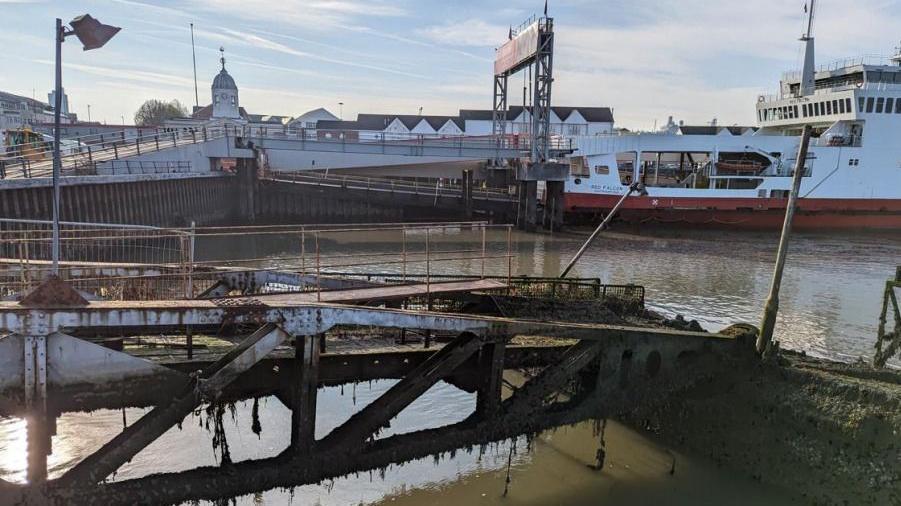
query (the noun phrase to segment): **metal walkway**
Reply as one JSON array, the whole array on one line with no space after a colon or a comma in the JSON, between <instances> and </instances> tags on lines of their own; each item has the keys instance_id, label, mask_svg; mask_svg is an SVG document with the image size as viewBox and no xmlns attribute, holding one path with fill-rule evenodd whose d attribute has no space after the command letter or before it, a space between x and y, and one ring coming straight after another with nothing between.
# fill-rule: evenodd
<instances>
[{"instance_id":1,"label":"metal walkway","mask_svg":"<svg viewBox=\"0 0 901 506\"><path fill-rule=\"evenodd\" d=\"M353 304L371 302L397 300L421 296L430 296L486 290L494 290L507 288L508 284L495 280L482 279L480 280L397 285L325 291L259 295L252 298L240 297L221 299L214 299L218 301L226 301L230 304L241 305L252 305L257 302L262 302L273 305L286 304L313 303L312 302Z\"/></svg>"},{"instance_id":2,"label":"metal walkway","mask_svg":"<svg viewBox=\"0 0 901 506\"><path fill-rule=\"evenodd\" d=\"M200 163L200 158L253 158L257 156L249 147L258 148L268 153L276 168L293 169L291 152L313 152L413 157L426 159L457 160L518 158L530 148L513 136L453 137L416 134L376 134L360 132L312 130L276 131L235 127L220 128L164 132L151 135L125 135L90 136L73 140L80 142L77 150L62 154L62 175L173 174L209 171L209 163ZM52 173L52 150L49 144L43 151L30 153L28 157L18 156L0 156L0 180L50 177Z\"/></svg>"}]
</instances>

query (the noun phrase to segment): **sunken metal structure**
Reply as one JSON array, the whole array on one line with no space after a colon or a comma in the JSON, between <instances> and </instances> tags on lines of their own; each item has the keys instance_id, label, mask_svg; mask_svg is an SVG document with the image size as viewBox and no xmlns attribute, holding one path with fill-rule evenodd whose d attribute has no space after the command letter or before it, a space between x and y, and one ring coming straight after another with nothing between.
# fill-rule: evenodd
<instances>
[{"instance_id":1,"label":"sunken metal structure","mask_svg":"<svg viewBox=\"0 0 901 506\"><path fill-rule=\"evenodd\" d=\"M0 330L9 334L0 340L2 412L28 416L29 485L0 483L0 499L5 503L61 504L71 500L126 504L142 502L167 504L196 499L221 499L271 487L299 485L465 447L469 447L610 414L660 400L752 349L736 338L714 334L611 325L537 322L498 317L449 314L371 306L392 306L426 287L408 284L405 291L352 287L323 292L343 304L302 302L299 293L223 296L223 287L239 289L271 275L284 282L286 277L275 274L227 275L200 299L145 301L88 301L59 281L41 285L19 301L0 302ZM292 410L291 445L282 454L268 458L113 482L104 482L117 469L203 404L273 394ZM214 362L168 367L73 336L126 328L152 333L186 334L195 329L227 324L256 329ZM55 479L47 480L47 457L56 419L62 412L120 406L156 406L91 455ZM453 381L477 393L477 409L459 424L377 439L377 432L439 380ZM323 352L321 336L335 328L352 326L413 329L448 333L457 336L436 349L353 358ZM318 386L376 377L401 378L392 388L321 439L314 438ZM502 281L486 280L467 285L458 281L431 282L432 294L460 293L505 288ZM506 398L502 394L503 370L528 366L540 371ZM560 342L533 348L510 345L512 336L546 335Z\"/></svg>"}]
</instances>

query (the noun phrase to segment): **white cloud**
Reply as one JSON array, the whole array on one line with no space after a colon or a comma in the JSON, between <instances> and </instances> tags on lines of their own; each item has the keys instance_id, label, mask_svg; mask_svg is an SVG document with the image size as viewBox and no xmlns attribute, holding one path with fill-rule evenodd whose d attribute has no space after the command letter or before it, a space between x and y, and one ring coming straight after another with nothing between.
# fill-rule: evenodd
<instances>
[{"instance_id":1,"label":"white cloud","mask_svg":"<svg viewBox=\"0 0 901 506\"><path fill-rule=\"evenodd\" d=\"M269 0L192 0L191 4L198 9L211 13L225 14L240 19L249 19L296 26L317 30L325 30L361 17L391 17L406 16L406 11L398 7L376 0L282 0L273 2Z\"/></svg>"},{"instance_id":2,"label":"white cloud","mask_svg":"<svg viewBox=\"0 0 901 506\"><path fill-rule=\"evenodd\" d=\"M201 36L205 37L277 52L297 57L366 70L370 70L412 78L421 79L430 79L423 75L381 66L373 65L353 60L343 60L325 56L320 53L313 53L296 49L288 45L261 36L253 33L225 28L221 28L221 32L197 31Z\"/></svg>"},{"instance_id":3,"label":"white cloud","mask_svg":"<svg viewBox=\"0 0 901 506\"><path fill-rule=\"evenodd\" d=\"M471 19L463 21L431 26L416 30L417 34L437 43L451 46L498 47L505 41L509 31L509 27L491 24L479 19Z\"/></svg>"},{"instance_id":4,"label":"white cloud","mask_svg":"<svg viewBox=\"0 0 901 506\"><path fill-rule=\"evenodd\" d=\"M160 73L158 70L148 71L115 67L110 67L63 62L63 67L98 76L157 85L174 87L189 86L193 87L193 80L188 78L182 77L177 75ZM34 62L45 65L54 65L51 60L35 59Z\"/></svg>"}]
</instances>

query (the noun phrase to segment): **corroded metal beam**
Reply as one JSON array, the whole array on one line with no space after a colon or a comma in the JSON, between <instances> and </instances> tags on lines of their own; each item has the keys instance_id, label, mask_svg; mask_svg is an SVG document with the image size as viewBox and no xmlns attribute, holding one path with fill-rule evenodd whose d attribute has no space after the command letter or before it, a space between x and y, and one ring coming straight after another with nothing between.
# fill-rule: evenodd
<instances>
[{"instance_id":1,"label":"corroded metal beam","mask_svg":"<svg viewBox=\"0 0 901 506\"><path fill-rule=\"evenodd\" d=\"M588 365L603 350L603 344L597 341L589 341L585 340L573 345L557 362L542 370L539 374L513 393L501 406L505 417L517 417L540 408L547 397L551 394L559 390L566 381Z\"/></svg>"},{"instance_id":2,"label":"corroded metal beam","mask_svg":"<svg viewBox=\"0 0 901 506\"><path fill-rule=\"evenodd\" d=\"M396 328L413 328L454 332L481 331L502 327L512 335L543 335L560 338L606 340L612 338L636 338L672 341L698 340L729 345L736 341L734 337L718 334L632 326L531 321L483 316L470 316L332 304L292 303L281 300L277 303L268 303L261 297L176 301L119 302L109 301L91 302L83 308L39 309L24 308L15 303L0 302L0 330L26 335L46 335L60 329L100 327L167 327L178 328L216 324L225 322L251 324L275 323L292 335L315 335L323 333L338 325L361 325Z\"/></svg>"},{"instance_id":3,"label":"corroded metal beam","mask_svg":"<svg viewBox=\"0 0 901 506\"><path fill-rule=\"evenodd\" d=\"M406 407L441 379L451 373L477 351L485 342L474 334L466 332L462 334L453 341L439 350L427 360L391 388L317 443L317 447L326 451L332 451L338 448L359 450L360 445L375 432L386 425Z\"/></svg>"},{"instance_id":4,"label":"corroded metal beam","mask_svg":"<svg viewBox=\"0 0 901 506\"><path fill-rule=\"evenodd\" d=\"M420 312L357 307L334 304L293 304L289 303L267 304L256 299L237 298L201 300L130 302L93 302L82 308L35 309L21 307L14 303L0 302L0 329L24 335L46 335L62 329L100 327L171 327L200 326L227 322L239 324L276 323L292 335L316 335L326 332L336 325L360 325L402 328L416 328L459 332L486 329L491 325L482 319Z\"/></svg>"},{"instance_id":5,"label":"corroded metal beam","mask_svg":"<svg viewBox=\"0 0 901 506\"><path fill-rule=\"evenodd\" d=\"M153 409L98 450L73 467L59 480L63 483L76 484L94 484L108 476L192 412L205 397L216 397L221 389L261 359L287 338L288 334L273 324L266 324L246 339L218 361L203 370L196 381L189 381L171 403Z\"/></svg>"}]
</instances>

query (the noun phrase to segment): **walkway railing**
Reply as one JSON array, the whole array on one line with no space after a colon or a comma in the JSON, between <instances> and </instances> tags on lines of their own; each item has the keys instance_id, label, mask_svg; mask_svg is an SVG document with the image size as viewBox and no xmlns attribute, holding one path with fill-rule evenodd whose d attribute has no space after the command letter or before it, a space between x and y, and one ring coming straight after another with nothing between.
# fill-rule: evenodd
<instances>
[{"instance_id":1,"label":"walkway railing","mask_svg":"<svg viewBox=\"0 0 901 506\"><path fill-rule=\"evenodd\" d=\"M453 148L459 150L511 151L528 152L530 148L528 136L513 134L502 136L473 136L384 132L355 130L295 129L227 125L213 128L202 127L173 130L160 130L153 134L140 131L130 133L123 131L113 134L95 134L67 140L61 151L61 174L65 176L78 175L97 175L97 163L119 160L189 144L204 142L224 137L237 139L235 143L247 147L247 141L292 140L301 141L301 149L306 149L307 142L342 146L344 150L356 145L399 146L410 147L410 155L423 154L418 148ZM37 149L32 145L7 146L4 153L0 153L0 179L50 177L52 173L52 141ZM551 150L572 150L571 139L555 136L551 141Z\"/></svg>"},{"instance_id":2,"label":"walkway railing","mask_svg":"<svg viewBox=\"0 0 901 506\"><path fill-rule=\"evenodd\" d=\"M513 263L513 231L511 225L490 225L484 222L463 222L448 224L322 225L172 229L120 225L64 223L61 235L60 276L71 281L76 288L96 297L126 300L191 298L221 283L226 275L241 274L243 280L255 279L254 284L230 286L224 293L316 292L318 300L321 293L337 286L334 273L379 270L392 274L400 285L414 279L424 284L426 293L448 273L470 272L469 280L491 276L511 279ZM50 235L48 222L0 219L0 298L14 297L40 284L50 272ZM255 276L255 273L276 273L271 276Z\"/></svg>"},{"instance_id":3,"label":"walkway railing","mask_svg":"<svg viewBox=\"0 0 901 506\"><path fill-rule=\"evenodd\" d=\"M548 298L560 300L591 300L615 298L643 306L645 301L645 289L642 285L602 284L600 278L574 278L515 276L510 277L489 275L481 276L462 274L432 274L431 281L453 281L475 279L489 279L505 281L507 288L490 290L491 293L513 296L523 296L535 298ZM395 284L399 282L412 283L424 279L424 275L410 274L402 279L391 273L349 272L332 272L331 275L352 279L359 279L374 283Z\"/></svg>"},{"instance_id":4,"label":"walkway railing","mask_svg":"<svg viewBox=\"0 0 901 506\"><path fill-rule=\"evenodd\" d=\"M276 171L268 171L265 178L275 181L288 182L301 184L338 187L352 189L406 193L428 196L450 196L461 197L463 193L463 186L445 178L429 178L424 181L420 177L412 180L386 177L381 178L338 174L328 174L323 172L303 171L282 172ZM483 188L473 187L473 198L487 198L503 200L516 200L516 194L505 188Z\"/></svg>"},{"instance_id":5,"label":"walkway railing","mask_svg":"<svg viewBox=\"0 0 901 506\"><path fill-rule=\"evenodd\" d=\"M173 148L185 144L195 144L225 136L225 129L207 129L198 130L186 130L167 132L161 131L152 135L141 133L130 135L123 131L116 135L87 136L82 138L69 140L76 143L77 147L67 146L61 154L61 176L97 175L97 163L116 161L126 158ZM44 149L29 151L26 156L15 155L17 146L7 147L6 151L7 155L0 156L0 179L38 178L51 177L53 168L52 151L52 143L46 143ZM168 172L172 169L167 166L158 166L160 172Z\"/></svg>"}]
</instances>

